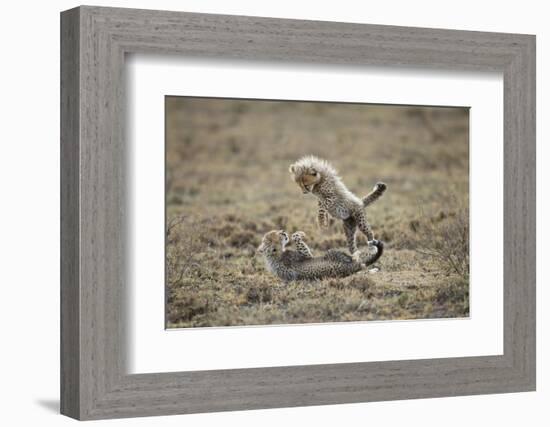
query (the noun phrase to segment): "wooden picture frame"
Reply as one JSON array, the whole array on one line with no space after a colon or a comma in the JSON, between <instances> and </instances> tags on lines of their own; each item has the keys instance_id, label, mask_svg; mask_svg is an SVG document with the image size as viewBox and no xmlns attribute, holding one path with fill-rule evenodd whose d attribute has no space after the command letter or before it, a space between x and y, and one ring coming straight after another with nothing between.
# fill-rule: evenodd
<instances>
[{"instance_id":1,"label":"wooden picture frame","mask_svg":"<svg viewBox=\"0 0 550 427\"><path fill-rule=\"evenodd\" d=\"M186 13L81 6L61 13L61 412L78 420L301 406L535 390L535 36L529 35L493 33ZM203 57L281 60L302 63L423 67L452 70L490 70L504 73L504 320L503 355L435 359L127 375L126 370L125 284L127 275L125 211L126 165L124 130L124 62L126 53L176 54Z\"/></svg>"}]
</instances>

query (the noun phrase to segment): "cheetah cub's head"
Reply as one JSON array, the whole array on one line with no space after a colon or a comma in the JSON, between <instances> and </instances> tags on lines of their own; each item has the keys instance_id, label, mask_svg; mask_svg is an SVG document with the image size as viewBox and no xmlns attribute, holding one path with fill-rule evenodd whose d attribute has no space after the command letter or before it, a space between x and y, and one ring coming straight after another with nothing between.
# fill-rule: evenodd
<instances>
[{"instance_id":1,"label":"cheetah cub's head","mask_svg":"<svg viewBox=\"0 0 550 427\"><path fill-rule=\"evenodd\" d=\"M322 177L323 163L324 161L313 156L307 156L297 161L289 167L289 171L293 180L299 185L303 193L306 194L312 192L316 185L321 181Z\"/></svg>"},{"instance_id":2,"label":"cheetah cub's head","mask_svg":"<svg viewBox=\"0 0 550 427\"><path fill-rule=\"evenodd\" d=\"M257 250L260 254L267 256L273 256L280 255L284 250L286 245L289 241L289 237L287 233L283 230L272 230L264 235L261 243Z\"/></svg>"}]
</instances>

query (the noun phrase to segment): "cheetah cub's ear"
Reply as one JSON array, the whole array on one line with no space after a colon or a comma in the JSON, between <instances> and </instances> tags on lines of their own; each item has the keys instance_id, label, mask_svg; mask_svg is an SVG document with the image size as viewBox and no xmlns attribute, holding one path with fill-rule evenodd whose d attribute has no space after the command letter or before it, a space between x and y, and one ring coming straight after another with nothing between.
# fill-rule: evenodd
<instances>
[{"instance_id":1,"label":"cheetah cub's ear","mask_svg":"<svg viewBox=\"0 0 550 427\"><path fill-rule=\"evenodd\" d=\"M294 172L295 174L295 166L293 163L291 166L290 164L289 171L289 172L293 174Z\"/></svg>"}]
</instances>

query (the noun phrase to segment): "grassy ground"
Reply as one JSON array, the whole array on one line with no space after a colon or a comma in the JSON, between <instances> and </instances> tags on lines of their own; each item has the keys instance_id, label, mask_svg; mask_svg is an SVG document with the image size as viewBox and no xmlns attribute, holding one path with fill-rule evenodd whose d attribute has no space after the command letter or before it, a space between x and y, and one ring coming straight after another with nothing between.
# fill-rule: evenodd
<instances>
[{"instance_id":1,"label":"grassy ground","mask_svg":"<svg viewBox=\"0 0 550 427\"><path fill-rule=\"evenodd\" d=\"M398 107L309 103L266 102L175 98L167 98L167 327L211 326L454 317L469 316L468 242L468 113L466 109ZM386 252L377 264L381 271L373 274L362 272L347 278L285 285L266 271L263 261L255 252L263 234L272 229L302 230L315 255L329 248L346 247L341 222L333 223L327 231L316 227L316 198L303 194L289 176L288 165L304 154L313 154L332 161L350 189L361 197L369 192L376 181L385 181L389 187L385 196L366 210L376 237L386 242ZM366 243L361 235L359 245Z\"/></svg>"}]
</instances>

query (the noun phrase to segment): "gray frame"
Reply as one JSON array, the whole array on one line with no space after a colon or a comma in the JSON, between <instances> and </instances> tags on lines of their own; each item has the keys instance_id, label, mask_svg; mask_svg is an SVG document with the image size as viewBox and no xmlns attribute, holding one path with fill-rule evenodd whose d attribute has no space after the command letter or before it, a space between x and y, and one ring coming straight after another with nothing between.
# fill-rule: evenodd
<instances>
[{"instance_id":1,"label":"gray frame","mask_svg":"<svg viewBox=\"0 0 550 427\"><path fill-rule=\"evenodd\" d=\"M61 413L79 419L95 419L344 403L535 390L535 36L507 34L218 15L92 7L84 6L61 13ZM127 275L126 252L125 195L126 181L124 125L124 54L137 52L177 54L198 57L234 58L350 65L378 65L426 67L455 70L487 70L504 72L504 355L496 356L436 359L128 375L125 370L125 284Z\"/></svg>"}]
</instances>

